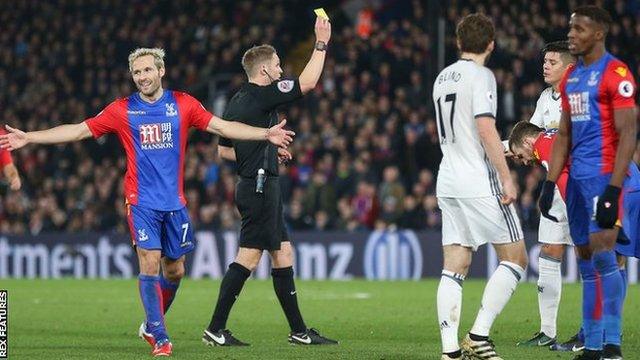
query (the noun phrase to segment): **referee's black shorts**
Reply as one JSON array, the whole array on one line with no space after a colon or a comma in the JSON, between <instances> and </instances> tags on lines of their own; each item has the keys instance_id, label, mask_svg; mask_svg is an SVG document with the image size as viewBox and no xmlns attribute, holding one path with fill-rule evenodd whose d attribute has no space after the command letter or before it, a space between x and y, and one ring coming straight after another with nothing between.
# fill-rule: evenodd
<instances>
[{"instance_id":1,"label":"referee's black shorts","mask_svg":"<svg viewBox=\"0 0 640 360\"><path fill-rule=\"evenodd\" d=\"M284 219L283 206L278 177L268 177L265 183L263 193L256 193L256 180L253 178L247 178L241 177L236 186L235 201L241 216L241 229L239 243L240 247L252 248L270 251L281 249L281 242L291 241L285 227Z\"/></svg>"}]
</instances>

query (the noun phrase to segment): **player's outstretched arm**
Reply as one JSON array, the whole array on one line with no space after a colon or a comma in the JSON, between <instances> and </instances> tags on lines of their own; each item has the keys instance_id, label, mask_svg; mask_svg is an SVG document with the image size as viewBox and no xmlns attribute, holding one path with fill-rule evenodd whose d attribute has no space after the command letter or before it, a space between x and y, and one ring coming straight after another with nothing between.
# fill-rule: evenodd
<instances>
[{"instance_id":1,"label":"player's outstretched arm","mask_svg":"<svg viewBox=\"0 0 640 360\"><path fill-rule=\"evenodd\" d=\"M9 183L10 189L16 191L20 189L21 187L21 180L16 166L12 163L3 167L3 173L5 177L8 181Z\"/></svg>"},{"instance_id":2,"label":"player's outstretched arm","mask_svg":"<svg viewBox=\"0 0 640 360\"><path fill-rule=\"evenodd\" d=\"M293 131L285 130L284 127L286 120L281 121L280 123L270 128L260 128L251 126L235 121L226 121L213 115L207 127L207 131L221 136L230 139L249 141L268 141L279 147L287 147L292 141L295 134Z\"/></svg>"},{"instance_id":3,"label":"player's outstretched arm","mask_svg":"<svg viewBox=\"0 0 640 360\"><path fill-rule=\"evenodd\" d=\"M93 136L85 122L76 124L67 124L58 126L50 129L30 132L25 132L6 125L8 133L0 136L0 147L10 150L18 149L30 143L41 144L53 144L77 141Z\"/></svg>"},{"instance_id":4,"label":"player's outstretched arm","mask_svg":"<svg viewBox=\"0 0 640 360\"><path fill-rule=\"evenodd\" d=\"M488 158L497 171L503 188L502 201L505 204L509 204L517 199L517 194L504 154L504 147L501 141L495 125L495 119L491 117L481 116L476 118L479 135Z\"/></svg>"},{"instance_id":5,"label":"player's outstretched arm","mask_svg":"<svg viewBox=\"0 0 640 360\"><path fill-rule=\"evenodd\" d=\"M635 108L614 109L614 118L616 131L619 137L617 150L615 160L613 173L610 181L610 185L620 188L621 187L630 162L631 162L636 146L636 136L637 132L636 117L637 116Z\"/></svg>"},{"instance_id":6,"label":"player's outstretched arm","mask_svg":"<svg viewBox=\"0 0 640 360\"><path fill-rule=\"evenodd\" d=\"M315 87L319 79L323 69L326 56L326 50L318 50L327 46L329 42L331 34L331 25L329 20L319 17L316 18L315 28L316 42L310 59L300 75L299 78L300 87L303 94L307 93Z\"/></svg>"}]
</instances>

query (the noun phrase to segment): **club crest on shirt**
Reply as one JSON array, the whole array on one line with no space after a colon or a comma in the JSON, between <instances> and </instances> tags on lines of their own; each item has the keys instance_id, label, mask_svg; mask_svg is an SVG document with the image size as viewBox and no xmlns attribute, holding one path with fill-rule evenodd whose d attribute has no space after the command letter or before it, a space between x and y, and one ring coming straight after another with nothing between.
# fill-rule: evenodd
<instances>
[{"instance_id":1,"label":"club crest on shirt","mask_svg":"<svg viewBox=\"0 0 640 360\"><path fill-rule=\"evenodd\" d=\"M625 67L621 66L618 66L614 71L622 77L626 77L627 73L627 69Z\"/></svg>"},{"instance_id":2,"label":"club crest on shirt","mask_svg":"<svg viewBox=\"0 0 640 360\"><path fill-rule=\"evenodd\" d=\"M284 81L280 81L277 83L277 87L281 93L286 93L290 92L293 88L294 82L291 80L282 80Z\"/></svg>"},{"instance_id":3,"label":"club crest on shirt","mask_svg":"<svg viewBox=\"0 0 640 360\"><path fill-rule=\"evenodd\" d=\"M165 113L167 117L173 116L177 116L177 111L175 108L175 103L166 103L165 105L166 109L166 113Z\"/></svg>"},{"instance_id":4,"label":"club crest on shirt","mask_svg":"<svg viewBox=\"0 0 640 360\"><path fill-rule=\"evenodd\" d=\"M592 71L588 82L588 86L594 86L598 84L598 77L600 73L599 71Z\"/></svg>"}]
</instances>

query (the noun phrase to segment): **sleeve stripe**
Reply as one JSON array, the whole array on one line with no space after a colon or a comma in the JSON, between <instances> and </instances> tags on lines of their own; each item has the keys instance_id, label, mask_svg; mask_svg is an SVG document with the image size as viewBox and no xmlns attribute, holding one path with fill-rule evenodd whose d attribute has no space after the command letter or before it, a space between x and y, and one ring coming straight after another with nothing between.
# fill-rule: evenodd
<instances>
[{"instance_id":1,"label":"sleeve stripe","mask_svg":"<svg viewBox=\"0 0 640 360\"><path fill-rule=\"evenodd\" d=\"M474 116L476 119L482 117L489 117L494 119L495 121L495 115L493 113L488 112L484 113L478 114Z\"/></svg>"}]
</instances>

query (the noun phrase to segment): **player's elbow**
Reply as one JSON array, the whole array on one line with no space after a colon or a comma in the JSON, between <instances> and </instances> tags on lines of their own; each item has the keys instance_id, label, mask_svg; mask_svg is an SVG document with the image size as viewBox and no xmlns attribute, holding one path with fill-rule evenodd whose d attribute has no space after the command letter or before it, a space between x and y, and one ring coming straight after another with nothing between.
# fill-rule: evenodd
<instances>
[{"instance_id":1,"label":"player's elbow","mask_svg":"<svg viewBox=\"0 0 640 360\"><path fill-rule=\"evenodd\" d=\"M496 136L496 132L495 127L492 121L483 118L479 118L477 124L478 135L483 143L484 143Z\"/></svg>"},{"instance_id":2,"label":"player's elbow","mask_svg":"<svg viewBox=\"0 0 640 360\"><path fill-rule=\"evenodd\" d=\"M75 124L73 130L74 136L72 140L75 141L79 141L90 137L93 136L92 132L88 126L85 122L81 122L83 123Z\"/></svg>"},{"instance_id":3,"label":"player's elbow","mask_svg":"<svg viewBox=\"0 0 640 360\"><path fill-rule=\"evenodd\" d=\"M208 126L207 127L207 132L222 136L223 137L227 137L224 131L223 120L214 116L213 116L209 122Z\"/></svg>"}]
</instances>

